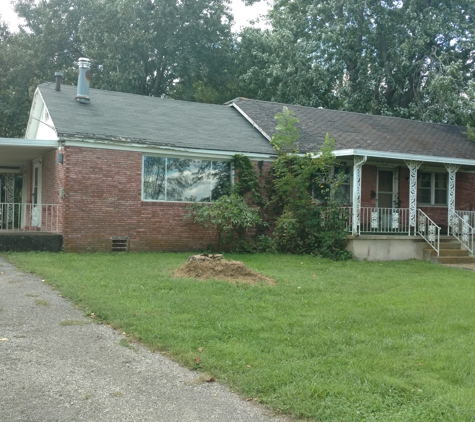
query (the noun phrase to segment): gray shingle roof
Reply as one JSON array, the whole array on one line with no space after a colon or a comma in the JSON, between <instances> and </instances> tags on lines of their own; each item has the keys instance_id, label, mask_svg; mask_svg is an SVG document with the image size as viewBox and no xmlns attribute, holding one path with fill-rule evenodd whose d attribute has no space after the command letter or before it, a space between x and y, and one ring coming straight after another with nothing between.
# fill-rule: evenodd
<instances>
[{"instance_id":1,"label":"gray shingle roof","mask_svg":"<svg viewBox=\"0 0 475 422\"><path fill-rule=\"evenodd\" d=\"M466 129L455 126L420 122L406 119L306 107L295 105L286 105L289 109L293 110L299 120L300 137L299 144L300 152L313 152L319 150L322 145L326 132L335 140L335 150L358 149L395 153L470 159L475 159L475 143L470 141L463 133ZM261 128L270 136L274 133L276 124L275 114L281 111L285 104L238 98L229 102L235 104Z\"/></svg>"},{"instance_id":2,"label":"gray shingle roof","mask_svg":"<svg viewBox=\"0 0 475 422\"><path fill-rule=\"evenodd\" d=\"M53 122L60 137L73 137L133 140L134 142L185 148L225 151L273 154L274 152L269 142L246 121L236 110L224 105L214 105L181 101L93 89L90 89L90 104L80 104L75 100L76 90L75 86L62 85L61 91L55 91L55 83L45 83L38 86L43 97Z\"/></svg>"}]
</instances>

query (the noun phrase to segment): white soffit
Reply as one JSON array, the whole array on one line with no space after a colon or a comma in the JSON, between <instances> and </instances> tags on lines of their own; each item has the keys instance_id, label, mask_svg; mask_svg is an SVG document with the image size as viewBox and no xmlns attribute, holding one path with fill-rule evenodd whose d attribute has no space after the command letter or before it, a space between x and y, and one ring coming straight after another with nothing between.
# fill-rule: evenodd
<instances>
[{"instance_id":1,"label":"white soffit","mask_svg":"<svg viewBox=\"0 0 475 422\"><path fill-rule=\"evenodd\" d=\"M58 141L48 140L14 139L16 138L0 138L0 168L11 168L15 167L17 168L34 159L38 158L51 151L57 149L59 145Z\"/></svg>"}]
</instances>

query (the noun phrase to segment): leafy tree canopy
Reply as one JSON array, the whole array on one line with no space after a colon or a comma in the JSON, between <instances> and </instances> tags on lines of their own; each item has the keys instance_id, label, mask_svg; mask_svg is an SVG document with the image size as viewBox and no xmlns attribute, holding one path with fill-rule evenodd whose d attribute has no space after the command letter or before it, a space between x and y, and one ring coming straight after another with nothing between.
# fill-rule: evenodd
<instances>
[{"instance_id":1,"label":"leafy tree canopy","mask_svg":"<svg viewBox=\"0 0 475 422\"><path fill-rule=\"evenodd\" d=\"M15 11L24 21L18 33L10 34L5 25L0 24L0 96L4 105L0 110L0 120L6 124L0 129L0 136L22 136L26 126L27 116L33 90L40 83L53 80L55 71L63 71L65 84L75 84L77 80L76 60L80 57L89 57L92 61L93 80L91 87L154 96L168 96L179 99L221 103L236 95L235 76L235 39L231 31L232 17L229 7L229 0L197 0L191 1L159 0L14 0Z\"/></svg>"},{"instance_id":2,"label":"leafy tree canopy","mask_svg":"<svg viewBox=\"0 0 475 422\"><path fill-rule=\"evenodd\" d=\"M260 99L378 114L463 125L473 122L474 96L473 78L475 73L474 51L475 15L475 2L468 0L303 0L297 1L275 0L270 16L272 29L267 31L246 29L242 32L241 54L249 65L243 77L254 96Z\"/></svg>"}]
</instances>

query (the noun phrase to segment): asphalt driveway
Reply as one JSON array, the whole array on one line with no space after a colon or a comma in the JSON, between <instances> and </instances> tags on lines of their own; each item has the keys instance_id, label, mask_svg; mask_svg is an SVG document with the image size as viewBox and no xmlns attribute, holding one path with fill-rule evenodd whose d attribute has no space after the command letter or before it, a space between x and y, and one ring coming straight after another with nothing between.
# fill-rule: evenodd
<instances>
[{"instance_id":1,"label":"asphalt driveway","mask_svg":"<svg viewBox=\"0 0 475 422\"><path fill-rule=\"evenodd\" d=\"M20 271L0 257L0 421L164 421L168 422L207 421L257 421L283 421L284 418L273 417L265 409L234 394L218 383L203 382L197 372L187 370L158 353L153 353L142 347L133 345L135 349L121 345L123 334L103 325L94 324L37 277Z\"/></svg>"}]
</instances>

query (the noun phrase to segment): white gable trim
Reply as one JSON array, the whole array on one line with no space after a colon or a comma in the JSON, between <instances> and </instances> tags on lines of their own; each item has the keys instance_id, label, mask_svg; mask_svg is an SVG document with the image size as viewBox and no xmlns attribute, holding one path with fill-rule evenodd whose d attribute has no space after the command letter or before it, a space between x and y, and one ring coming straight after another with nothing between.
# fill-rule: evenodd
<instances>
[{"instance_id":1,"label":"white gable trim","mask_svg":"<svg viewBox=\"0 0 475 422\"><path fill-rule=\"evenodd\" d=\"M253 127L257 129L269 142L271 141L271 137L256 123L235 103L233 102L229 104L230 107L234 107L243 117L251 123Z\"/></svg>"},{"instance_id":2,"label":"white gable trim","mask_svg":"<svg viewBox=\"0 0 475 422\"><path fill-rule=\"evenodd\" d=\"M25 138L30 139L36 139L40 138L47 139L53 138L57 141L59 138L53 121L51 117L39 88L37 88L34 95L27 126L25 134ZM45 114L49 117L45 121Z\"/></svg>"}]
</instances>

